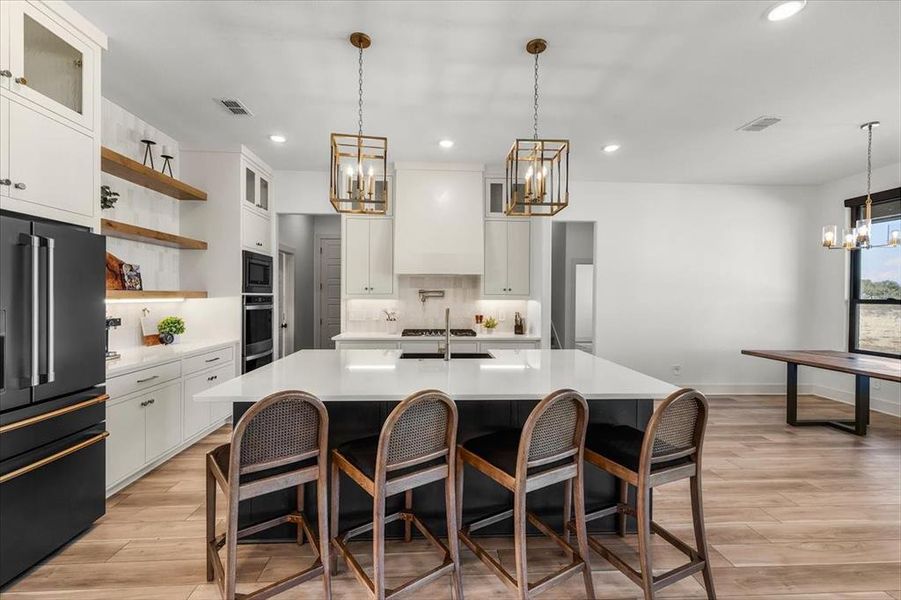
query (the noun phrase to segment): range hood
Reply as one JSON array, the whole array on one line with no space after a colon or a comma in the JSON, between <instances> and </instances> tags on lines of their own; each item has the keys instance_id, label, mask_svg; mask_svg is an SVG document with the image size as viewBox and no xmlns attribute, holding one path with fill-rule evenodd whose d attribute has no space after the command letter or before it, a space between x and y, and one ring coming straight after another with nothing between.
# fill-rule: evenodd
<instances>
[{"instance_id":1,"label":"range hood","mask_svg":"<svg viewBox=\"0 0 901 600\"><path fill-rule=\"evenodd\" d=\"M483 249L484 245L483 228L483 165L466 163L416 163L402 162L395 165L395 272L399 275L437 274L442 275L482 275L484 270Z\"/></svg>"}]
</instances>

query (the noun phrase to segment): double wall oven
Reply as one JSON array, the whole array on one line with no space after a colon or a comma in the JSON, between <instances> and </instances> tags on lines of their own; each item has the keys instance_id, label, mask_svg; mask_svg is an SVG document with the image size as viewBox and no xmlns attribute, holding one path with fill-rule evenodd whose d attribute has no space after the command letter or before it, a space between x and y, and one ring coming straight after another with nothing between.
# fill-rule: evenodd
<instances>
[{"instance_id":1,"label":"double wall oven","mask_svg":"<svg viewBox=\"0 0 901 600\"><path fill-rule=\"evenodd\" d=\"M273 260L270 256L244 251L243 256L242 335L242 372L246 373L272 362L274 349L273 338Z\"/></svg>"}]
</instances>

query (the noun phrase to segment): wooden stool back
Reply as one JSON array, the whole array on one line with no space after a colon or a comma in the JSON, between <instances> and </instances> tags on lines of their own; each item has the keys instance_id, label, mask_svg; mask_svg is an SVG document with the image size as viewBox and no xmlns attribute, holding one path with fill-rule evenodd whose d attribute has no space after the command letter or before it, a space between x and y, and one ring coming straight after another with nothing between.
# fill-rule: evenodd
<instances>
[{"instance_id":1,"label":"wooden stool back","mask_svg":"<svg viewBox=\"0 0 901 600\"><path fill-rule=\"evenodd\" d=\"M447 457L454 446L456 437L457 409L452 400L445 393L435 390L425 390L403 400L392 410L381 431L376 466L376 481L383 481L388 472L407 468L443 457Z\"/></svg>"}]
</instances>

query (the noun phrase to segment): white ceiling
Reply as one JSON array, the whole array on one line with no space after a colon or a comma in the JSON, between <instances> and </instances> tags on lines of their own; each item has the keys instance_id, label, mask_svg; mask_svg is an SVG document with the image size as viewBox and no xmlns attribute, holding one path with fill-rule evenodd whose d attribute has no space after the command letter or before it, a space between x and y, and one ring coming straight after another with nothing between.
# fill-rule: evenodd
<instances>
[{"instance_id":1,"label":"white ceiling","mask_svg":"<svg viewBox=\"0 0 901 600\"><path fill-rule=\"evenodd\" d=\"M771 24L763 16L772 1L524 2L453 2L73 1L73 6L110 36L103 64L103 95L182 141L197 144L245 143L277 169L327 169L329 132L356 130L357 55L345 38L355 29L370 33L374 44L365 54L365 132L389 137L389 160L471 160L499 166L513 138L531 136L532 62L523 45L532 37L545 37L550 47L541 59L541 134L572 139L572 179L620 181L817 184L864 170L866 137L856 126L865 120L882 120L874 141L874 166L901 161L901 4L897 2L810 0L805 11L787 21ZM213 99L218 97L238 97L255 113L252 118L231 117ZM735 128L763 114L781 117L784 121L760 133L737 132ZM274 145L267 136L276 132L287 135L287 144ZM457 143L451 151L440 149L437 142L446 136ZM609 156L600 149L613 141L623 147Z\"/></svg>"}]
</instances>

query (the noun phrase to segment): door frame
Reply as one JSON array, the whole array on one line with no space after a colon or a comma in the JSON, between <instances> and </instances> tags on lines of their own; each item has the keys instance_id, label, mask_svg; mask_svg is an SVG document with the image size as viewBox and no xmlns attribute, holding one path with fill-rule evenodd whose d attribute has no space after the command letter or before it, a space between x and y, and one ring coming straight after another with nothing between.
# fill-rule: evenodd
<instances>
[{"instance_id":1,"label":"door frame","mask_svg":"<svg viewBox=\"0 0 901 600\"><path fill-rule=\"evenodd\" d=\"M317 349L321 347L321 328L320 324L321 320L321 300L322 290L321 255L322 241L328 239L337 240L340 246L341 238L341 234L316 232L313 237L314 271L313 275L314 285L313 317L314 321L314 340L313 347ZM342 268L341 269L342 274L339 285L342 285L341 296L343 299L343 276L344 256L340 256Z\"/></svg>"},{"instance_id":2,"label":"door frame","mask_svg":"<svg viewBox=\"0 0 901 600\"><path fill-rule=\"evenodd\" d=\"M278 313L276 322L278 350L278 357L284 357L293 352L296 345L294 330L296 326L295 304L295 283L294 278L296 265L295 264L296 256L290 247L280 245L277 254L277 267L278 279L276 295L277 299ZM287 315L286 319L291 329L291 352L286 353L283 343L283 339L288 337L282 333L282 321L281 317L283 313ZM281 261L282 255L286 256L284 270ZM282 284L285 280L284 297L282 297ZM286 283L291 283L290 289Z\"/></svg>"}]
</instances>

